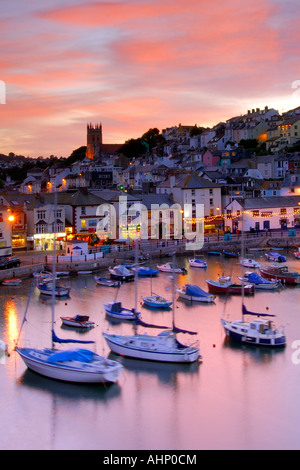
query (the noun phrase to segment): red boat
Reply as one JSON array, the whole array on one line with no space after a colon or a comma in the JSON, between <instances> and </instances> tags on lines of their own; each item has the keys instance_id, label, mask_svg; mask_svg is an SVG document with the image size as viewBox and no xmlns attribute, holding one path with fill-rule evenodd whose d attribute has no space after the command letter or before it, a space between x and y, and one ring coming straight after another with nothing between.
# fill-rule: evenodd
<instances>
[{"instance_id":1,"label":"red boat","mask_svg":"<svg viewBox=\"0 0 300 470\"><path fill-rule=\"evenodd\" d=\"M210 293L219 294L231 294L242 295L243 291L245 295L250 295L254 294L254 285L250 284L246 284L244 285L240 284L236 284L232 282L231 277L227 277L221 276L223 277L219 277L218 281L206 280L208 285L208 289Z\"/></svg>"},{"instance_id":2,"label":"red boat","mask_svg":"<svg viewBox=\"0 0 300 470\"><path fill-rule=\"evenodd\" d=\"M298 272L294 271L289 271L288 266L284 265L285 266L279 266L275 264L276 265L265 266L260 268L260 270L261 276L267 279L272 279L279 280L286 284L292 284L290 285L300 284L300 276Z\"/></svg>"}]
</instances>

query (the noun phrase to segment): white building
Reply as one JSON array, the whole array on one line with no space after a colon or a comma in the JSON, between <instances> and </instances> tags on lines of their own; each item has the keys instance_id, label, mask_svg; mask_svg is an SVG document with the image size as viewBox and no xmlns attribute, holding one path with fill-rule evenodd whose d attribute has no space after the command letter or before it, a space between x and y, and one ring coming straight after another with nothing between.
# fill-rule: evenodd
<instances>
[{"instance_id":1,"label":"white building","mask_svg":"<svg viewBox=\"0 0 300 470\"><path fill-rule=\"evenodd\" d=\"M271 196L273 197L248 198L243 201L235 199L226 206L224 212L225 228L233 232L237 230L242 231L283 230L287 229L300 228L300 196Z\"/></svg>"}]
</instances>

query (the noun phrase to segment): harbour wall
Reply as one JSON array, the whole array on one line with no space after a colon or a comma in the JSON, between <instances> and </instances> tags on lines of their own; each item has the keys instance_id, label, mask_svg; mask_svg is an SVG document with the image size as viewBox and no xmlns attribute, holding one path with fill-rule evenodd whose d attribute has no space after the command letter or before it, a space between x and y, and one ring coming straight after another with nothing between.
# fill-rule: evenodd
<instances>
[{"instance_id":1,"label":"harbour wall","mask_svg":"<svg viewBox=\"0 0 300 470\"><path fill-rule=\"evenodd\" d=\"M67 257L60 255L56 256L57 260L56 267L57 271L68 271L72 274L76 274L80 271L101 271L116 263L121 264L134 262L135 253L133 248L126 247L122 247L123 249L116 250L112 249L110 253L103 252L103 256L99 258L95 253L94 259L73 260L70 256L66 262L62 260ZM46 255L39 252L20 252L15 254L21 259L21 267L15 268L0 270L0 282L5 279L16 277L23 279L32 277L35 272L46 270L52 270L53 256L52 252ZM280 248L292 253L300 247L300 237L290 237L286 234L278 236L270 236L263 234L257 234L252 236L248 236L243 240L245 257L252 257L255 251ZM151 258L158 259L173 255L180 256L188 256L193 257L195 253L191 250L187 250L185 242L169 240L160 242L140 244L139 254L144 254L151 253ZM217 237L213 237L206 240L202 249L196 253L204 256L210 251L229 251L242 252L241 235L233 235L231 240L217 239Z\"/></svg>"}]
</instances>

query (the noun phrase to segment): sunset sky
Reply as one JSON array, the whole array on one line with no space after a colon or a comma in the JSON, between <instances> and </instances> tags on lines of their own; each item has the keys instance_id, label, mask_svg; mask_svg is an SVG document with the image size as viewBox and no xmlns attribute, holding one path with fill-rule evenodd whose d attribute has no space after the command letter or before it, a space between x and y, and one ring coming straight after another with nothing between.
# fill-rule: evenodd
<instances>
[{"instance_id":1,"label":"sunset sky","mask_svg":"<svg viewBox=\"0 0 300 470\"><path fill-rule=\"evenodd\" d=\"M282 112L300 106L300 36L299 28L300 2L296 0L250 0L246 2L235 0L137 0L101 1L75 0L1 0L0 36L1 40L0 73L0 154L12 152L28 156L69 156L74 149L86 144L86 123L102 123L104 143L121 143L128 139L139 137L150 128L156 127L160 130L179 124L188 125L211 126L234 116L246 113L247 109L268 106ZM3 84L6 89L4 104Z\"/></svg>"}]
</instances>

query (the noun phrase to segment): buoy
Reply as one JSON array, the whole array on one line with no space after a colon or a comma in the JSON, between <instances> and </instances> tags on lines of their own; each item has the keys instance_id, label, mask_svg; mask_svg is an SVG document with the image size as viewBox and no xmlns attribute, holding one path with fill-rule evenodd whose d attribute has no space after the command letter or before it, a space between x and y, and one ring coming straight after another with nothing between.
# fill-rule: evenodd
<instances>
[{"instance_id":1,"label":"buoy","mask_svg":"<svg viewBox=\"0 0 300 470\"><path fill-rule=\"evenodd\" d=\"M43 299L42 304L44 304L44 300Z\"/></svg>"},{"instance_id":2,"label":"buoy","mask_svg":"<svg viewBox=\"0 0 300 470\"><path fill-rule=\"evenodd\" d=\"M270 308L267 306L266 309L267 310Z\"/></svg>"},{"instance_id":3,"label":"buoy","mask_svg":"<svg viewBox=\"0 0 300 470\"><path fill-rule=\"evenodd\" d=\"M65 305L67 305L67 302L65 302Z\"/></svg>"},{"instance_id":4,"label":"buoy","mask_svg":"<svg viewBox=\"0 0 300 470\"><path fill-rule=\"evenodd\" d=\"M214 343L213 345L214 349L216 346Z\"/></svg>"}]
</instances>

